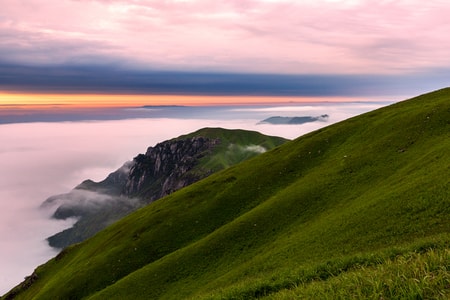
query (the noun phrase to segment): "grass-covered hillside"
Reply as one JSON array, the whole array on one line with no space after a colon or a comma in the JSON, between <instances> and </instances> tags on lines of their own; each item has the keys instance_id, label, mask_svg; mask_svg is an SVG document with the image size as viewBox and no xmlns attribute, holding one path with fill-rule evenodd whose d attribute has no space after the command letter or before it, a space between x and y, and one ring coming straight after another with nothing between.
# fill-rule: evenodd
<instances>
[{"instance_id":1,"label":"grass-covered hillside","mask_svg":"<svg viewBox=\"0 0 450 300\"><path fill-rule=\"evenodd\" d=\"M236 129L232 130L220 128L202 128L195 132L176 138L172 140L185 140L190 138L201 137L219 140L219 143L212 149L211 153L202 157L195 169L199 171L208 170L215 172L229 167L252 157L258 154L262 153L281 145L289 140L280 137L264 135L258 132L253 131Z\"/></svg>"},{"instance_id":2,"label":"grass-covered hillside","mask_svg":"<svg viewBox=\"0 0 450 300\"><path fill-rule=\"evenodd\" d=\"M8 295L21 299L247 299L256 298L279 299L353 299L427 298L448 299L450 294L450 89L444 89L358 116L311 133L211 176L133 213L85 242L66 249L54 259L36 269L32 275Z\"/></svg>"}]
</instances>

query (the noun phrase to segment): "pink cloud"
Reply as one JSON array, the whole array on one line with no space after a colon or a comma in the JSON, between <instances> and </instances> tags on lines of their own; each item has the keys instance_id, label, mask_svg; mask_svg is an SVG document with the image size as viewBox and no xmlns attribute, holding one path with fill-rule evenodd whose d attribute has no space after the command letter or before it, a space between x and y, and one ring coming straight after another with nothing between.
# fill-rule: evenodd
<instances>
[{"instance_id":1,"label":"pink cloud","mask_svg":"<svg viewBox=\"0 0 450 300\"><path fill-rule=\"evenodd\" d=\"M4 36L9 32L20 32L19 39L9 36L8 46L0 45L3 56L12 55L14 47L33 55L33 49L26 46L37 44L46 49L47 56L64 60L72 60L82 56L96 55L133 62L137 65L148 67L199 70L212 70L301 73L373 73L414 71L423 68L447 67L450 63L446 50L450 47L448 16L450 12L450 5L442 1L387 1L383 2L363 1L270 1L266 0L194 1L145 1L127 0L70 1L4 0L2 4L0 31Z\"/></svg>"}]
</instances>

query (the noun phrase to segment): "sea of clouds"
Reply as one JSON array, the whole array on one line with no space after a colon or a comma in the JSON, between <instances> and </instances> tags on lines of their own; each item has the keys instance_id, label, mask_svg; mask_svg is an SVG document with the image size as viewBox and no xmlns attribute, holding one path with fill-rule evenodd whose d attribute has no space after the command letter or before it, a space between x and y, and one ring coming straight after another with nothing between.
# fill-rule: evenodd
<instances>
[{"instance_id":1,"label":"sea of clouds","mask_svg":"<svg viewBox=\"0 0 450 300\"><path fill-rule=\"evenodd\" d=\"M266 134L280 136L291 139L320 128L367 111L380 107L389 103L327 103L307 105L273 106L255 106L187 109L179 108L166 108L166 114L160 111L155 115L155 108L148 109L148 116L144 108L135 110L139 113L139 118L127 118L120 120L92 120L61 122L36 122L4 124L0 126L0 266L0 296L19 283L37 267L56 255L56 251L48 246L46 238L72 225L74 220L58 221L50 218L53 210L40 208L41 204L50 196L67 192L86 179L101 180L139 153L145 153L148 146L153 146L159 142L206 127L217 127L253 130ZM297 125L282 125L258 124L261 120L273 116L319 116L326 113L330 116L326 122L320 121ZM126 117L130 117L129 110Z\"/></svg>"}]
</instances>

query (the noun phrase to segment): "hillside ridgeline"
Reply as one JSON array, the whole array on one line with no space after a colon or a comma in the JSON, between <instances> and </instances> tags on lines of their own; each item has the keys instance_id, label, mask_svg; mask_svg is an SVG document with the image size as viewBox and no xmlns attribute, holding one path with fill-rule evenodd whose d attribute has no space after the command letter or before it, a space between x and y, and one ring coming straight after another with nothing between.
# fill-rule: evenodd
<instances>
[{"instance_id":1,"label":"hillside ridgeline","mask_svg":"<svg viewBox=\"0 0 450 300\"><path fill-rule=\"evenodd\" d=\"M450 89L443 89L370 112L318 130L253 158L211 175L129 215L84 242L67 248L52 260L38 267L30 277L6 295L4 299L206 299L391 299L448 299L450 295L450 181Z\"/></svg>"},{"instance_id":2,"label":"hillside ridgeline","mask_svg":"<svg viewBox=\"0 0 450 300\"><path fill-rule=\"evenodd\" d=\"M57 207L53 215L56 219L78 218L74 226L48 238L49 244L56 248L64 248L72 244L83 241L124 216L137 209L208 176L215 172L271 149L287 141L283 138L267 136L256 132L241 130L230 130L218 128L204 128L193 133L160 143L147 149L146 154L140 154L109 175L102 182L95 182L89 179L83 182L68 193L50 197L43 203L43 207Z\"/></svg>"}]
</instances>

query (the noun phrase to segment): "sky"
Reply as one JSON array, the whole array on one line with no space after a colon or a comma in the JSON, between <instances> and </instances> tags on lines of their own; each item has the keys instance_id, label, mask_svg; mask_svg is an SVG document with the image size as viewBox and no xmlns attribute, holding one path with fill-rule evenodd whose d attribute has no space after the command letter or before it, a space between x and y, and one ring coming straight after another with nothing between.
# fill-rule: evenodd
<instances>
[{"instance_id":1,"label":"sky","mask_svg":"<svg viewBox=\"0 0 450 300\"><path fill-rule=\"evenodd\" d=\"M354 0L230 0L218 1L196 0L1 0L0 21L0 104L66 103L107 105L98 95L128 95L120 99L122 104L151 104L155 101L167 104L186 103L179 97L189 95L218 96L290 97L378 97L400 100L449 85L450 65L450 21L450 2L442 0L376 1ZM196 100L203 103L220 102L225 99L209 97ZM150 95L178 95L179 98L142 97Z\"/></svg>"}]
</instances>

